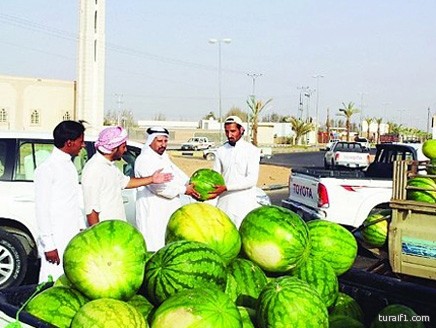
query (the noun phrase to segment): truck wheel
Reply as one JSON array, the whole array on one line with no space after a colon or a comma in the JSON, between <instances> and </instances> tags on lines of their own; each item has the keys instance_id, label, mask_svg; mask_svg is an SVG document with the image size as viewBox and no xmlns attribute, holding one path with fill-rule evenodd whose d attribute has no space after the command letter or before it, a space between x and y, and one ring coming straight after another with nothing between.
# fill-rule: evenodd
<instances>
[{"instance_id":1,"label":"truck wheel","mask_svg":"<svg viewBox=\"0 0 436 328\"><path fill-rule=\"evenodd\" d=\"M215 154L213 153L209 153L207 154L206 155L206 160L211 161L215 160Z\"/></svg>"},{"instance_id":2,"label":"truck wheel","mask_svg":"<svg viewBox=\"0 0 436 328\"><path fill-rule=\"evenodd\" d=\"M17 237L0 229L0 289L8 287L20 285L24 279L27 271L27 255L25 249Z\"/></svg>"}]
</instances>

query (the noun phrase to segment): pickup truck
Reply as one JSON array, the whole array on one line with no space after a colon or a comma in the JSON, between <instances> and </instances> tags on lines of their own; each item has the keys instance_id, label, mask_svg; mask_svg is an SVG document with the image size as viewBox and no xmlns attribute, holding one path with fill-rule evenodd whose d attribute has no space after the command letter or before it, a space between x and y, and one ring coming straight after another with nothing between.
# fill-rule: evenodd
<instances>
[{"instance_id":1,"label":"pickup truck","mask_svg":"<svg viewBox=\"0 0 436 328\"><path fill-rule=\"evenodd\" d=\"M425 158L417 144L377 144L376 153L373 161L366 170L356 171L329 170L312 168L292 169L289 179L289 196L282 201L282 206L290 209L302 216L305 220L316 219L322 219L335 222L351 228L359 227L372 211L382 208L388 208L392 193L393 162L397 160L424 160Z\"/></svg>"},{"instance_id":2,"label":"pickup truck","mask_svg":"<svg viewBox=\"0 0 436 328\"><path fill-rule=\"evenodd\" d=\"M353 142L337 141L324 155L324 168L329 169L335 169L339 167L354 168L358 169L361 168L365 168L369 165L370 161L370 149L362 146L360 142Z\"/></svg>"},{"instance_id":3,"label":"pickup truck","mask_svg":"<svg viewBox=\"0 0 436 328\"><path fill-rule=\"evenodd\" d=\"M181 146L181 150L194 150L194 151L207 149L215 147L215 143L211 141L206 137L193 137L187 140L187 142L182 144Z\"/></svg>"}]
</instances>

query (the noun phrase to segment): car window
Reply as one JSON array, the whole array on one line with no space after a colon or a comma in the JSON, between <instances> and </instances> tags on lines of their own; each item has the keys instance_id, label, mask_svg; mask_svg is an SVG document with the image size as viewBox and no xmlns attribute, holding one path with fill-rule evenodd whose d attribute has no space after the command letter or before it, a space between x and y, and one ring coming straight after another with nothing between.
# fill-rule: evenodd
<instances>
[{"instance_id":1,"label":"car window","mask_svg":"<svg viewBox=\"0 0 436 328\"><path fill-rule=\"evenodd\" d=\"M6 141L1 141L0 139L0 179L4 176L5 172L6 160L6 147L7 149Z\"/></svg>"},{"instance_id":2,"label":"car window","mask_svg":"<svg viewBox=\"0 0 436 328\"><path fill-rule=\"evenodd\" d=\"M49 143L27 142L28 141L20 143L18 150L18 153L16 159L17 162L15 166L14 180L19 180L32 181L34 176L34 171L38 165L48 158L54 146L54 145Z\"/></svg>"}]
</instances>

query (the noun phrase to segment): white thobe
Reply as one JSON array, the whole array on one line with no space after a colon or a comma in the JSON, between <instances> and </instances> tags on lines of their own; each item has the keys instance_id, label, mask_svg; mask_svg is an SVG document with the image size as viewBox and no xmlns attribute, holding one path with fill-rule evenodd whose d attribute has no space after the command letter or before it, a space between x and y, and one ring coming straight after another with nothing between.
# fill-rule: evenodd
<instances>
[{"instance_id":1,"label":"white thobe","mask_svg":"<svg viewBox=\"0 0 436 328\"><path fill-rule=\"evenodd\" d=\"M173 173L173 179L169 182L161 184L153 184L143 187L138 188L136 204L136 221L137 227L142 233L146 241L148 251L156 251L165 245L165 235L167 224L172 213L183 205L193 201L191 197L184 195L186 191L186 185L190 178L172 162L166 153L160 155L148 146L145 146L141 153L137 158L135 162L135 177L142 177L151 176L156 170L163 169L161 173Z\"/></svg>"},{"instance_id":2,"label":"white thobe","mask_svg":"<svg viewBox=\"0 0 436 328\"><path fill-rule=\"evenodd\" d=\"M77 171L71 159L71 156L55 147L49 157L41 164L36 168L34 176L35 196L35 211L38 233L38 239L37 239L39 254L41 258L41 268L39 278L40 282L47 280L48 275L52 275L53 279L57 279L63 272L62 260L64 251L68 243L81 229L85 227L85 218L81 207L82 201ZM45 252L51 251L57 249L61 262L59 265L49 263L45 258Z\"/></svg>"},{"instance_id":3,"label":"white thobe","mask_svg":"<svg viewBox=\"0 0 436 328\"><path fill-rule=\"evenodd\" d=\"M223 175L227 189L228 190L219 196L217 202L217 207L224 211L234 222L238 229L246 214L259 205L256 200L256 186L259 174L260 149L249 143L241 138L233 147L228 142L217 149L217 155L214 164L214 169Z\"/></svg>"},{"instance_id":4,"label":"white thobe","mask_svg":"<svg viewBox=\"0 0 436 328\"><path fill-rule=\"evenodd\" d=\"M82 185L85 209L85 214L90 214L93 210L99 213L99 221L115 219L127 221L122 196L122 190L126 187L130 180L130 176L125 176L115 165L113 161L110 161L97 151L84 166L82 176Z\"/></svg>"}]
</instances>

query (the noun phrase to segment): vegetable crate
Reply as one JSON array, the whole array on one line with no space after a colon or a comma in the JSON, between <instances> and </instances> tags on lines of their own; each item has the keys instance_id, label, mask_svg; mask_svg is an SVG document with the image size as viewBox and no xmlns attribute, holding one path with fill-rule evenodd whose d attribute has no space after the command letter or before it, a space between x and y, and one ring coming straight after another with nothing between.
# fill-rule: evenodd
<instances>
[{"instance_id":1,"label":"vegetable crate","mask_svg":"<svg viewBox=\"0 0 436 328\"><path fill-rule=\"evenodd\" d=\"M389 226L389 259L393 272L419 277L436 280L436 204L412 200L407 200L407 190L436 191L425 187L411 187L406 184L411 178L419 176L431 178L436 178L436 176L425 174L427 171L428 162L407 161L394 161L393 192L390 206L392 209L392 220Z\"/></svg>"}]
</instances>

